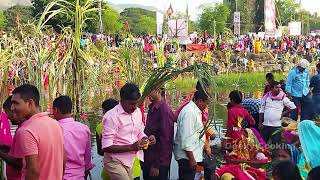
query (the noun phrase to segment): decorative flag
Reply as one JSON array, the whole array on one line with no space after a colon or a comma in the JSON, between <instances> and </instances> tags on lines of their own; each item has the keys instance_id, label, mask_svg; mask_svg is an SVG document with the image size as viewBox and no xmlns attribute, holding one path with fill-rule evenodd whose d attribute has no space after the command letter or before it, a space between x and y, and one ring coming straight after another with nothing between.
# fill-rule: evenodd
<instances>
[{"instance_id":1,"label":"decorative flag","mask_svg":"<svg viewBox=\"0 0 320 180\"><path fill-rule=\"evenodd\" d=\"M289 31L289 35L293 36L297 36L301 35L302 30L301 26L301 22L297 22L294 21L290 22L288 24Z\"/></svg>"},{"instance_id":2,"label":"decorative flag","mask_svg":"<svg viewBox=\"0 0 320 180\"><path fill-rule=\"evenodd\" d=\"M20 18L18 14L15 19L16 26L19 26L20 22Z\"/></svg>"},{"instance_id":3,"label":"decorative flag","mask_svg":"<svg viewBox=\"0 0 320 180\"><path fill-rule=\"evenodd\" d=\"M203 33L203 37L206 38L207 38L207 33L206 29Z\"/></svg>"},{"instance_id":4,"label":"decorative flag","mask_svg":"<svg viewBox=\"0 0 320 180\"><path fill-rule=\"evenodd\" d=\"M166 10L166 15L170 17L173 13L173 9L171 3L170 4L170 5L167 11Z\"/></svg>"},{"instance_id":5,"label":"decorative flag","mask_svg":"<svg viewBox=\"0 0 320 180\"><path fill-rule=\"evenodd\" d=\"M88 117L83 111L82 113L81 111L80 116L82 119L83 120L88 121Z\"/></svg>"},{"instance_id":6,"label":"decorative flag","mask_svg":"<svg viewBox=\"0 0 320 180\"><path fill-rule=\"evenodd\" d=\"M129 24L128 20L125 21L125 25L126 31L130 32L129 31Z\"/></svg>"}]
</instances>

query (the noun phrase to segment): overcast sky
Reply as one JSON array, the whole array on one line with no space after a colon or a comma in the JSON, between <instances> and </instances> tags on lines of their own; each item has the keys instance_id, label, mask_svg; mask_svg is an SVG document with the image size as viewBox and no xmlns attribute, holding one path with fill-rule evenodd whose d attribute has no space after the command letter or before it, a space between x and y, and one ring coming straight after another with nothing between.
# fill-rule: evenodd
<instances>
[{"instance_id":1,"label":"overcast sky","mask_svg":"<svg viewBox=\"0 0 320 180\"><path fill-rule=\"evenodd\" d=\"M171 2L174 11L179 11L186 12L187 3L188 4L189 14L190 14L192 19L196 19L197 15L198 15L200 10L198 6L206 4L211 4L211 5L217 2L222 2L222 0L107 0L107 2L110 2L116 4L141 4L147 6L153 6L160 10L164 11L167 10Z\"/></svg>"},{"instance_id":2,"label":"overcast sky","mask_svg":"<svg viewBox=\"0 0 320 180\"><path fill-rule=\"evenodd\" d=\"M200 9L198 8L200 5L209 4L213 4L217 2L222 2L222 0L106 0L109 2L116 4L140 4L148 6L152 6L156 7L160 10L168 9L170 2L175 12L175 10L186 12L185 11L187 5L188 3L189 12L193 20L194 19L199 15ZM301 0L301 3L304 8L311 12L318 12L320 15L320 0ZM300 0L295 1L300 2Z\"/></svg>"},{"instance_id":3,"label":"overcast sky","mask_svg":"<svg viewBox=\"0 0 320 180\"><path fill-rule=\"evenodd\" d=\"M196 19L197 15L199 14L200 10L198 7L201 5L208 4L213 4L216 2L220 2L223 0L106 0L109 2L116 4L139 4L149 6L153 6L159 9L160 10L166 10L171 2L173 8L175 12L176 10L185 12L188 3L189 11L190 16L191 15L192 19ZM320 15L320 0L301 0L302 6L306 9L311 12L318 12ZM18 3L21 4L30 4L30 0L0 0L0 7L9 7ZM295 0L299 3L300 0Z\"/></svg>"}]
</instances>

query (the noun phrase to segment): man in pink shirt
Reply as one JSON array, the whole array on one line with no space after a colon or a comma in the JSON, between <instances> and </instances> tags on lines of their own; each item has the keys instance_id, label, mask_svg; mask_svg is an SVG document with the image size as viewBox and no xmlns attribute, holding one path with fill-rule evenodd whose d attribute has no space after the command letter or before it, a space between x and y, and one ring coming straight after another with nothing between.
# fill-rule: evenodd
<instances>
[{"instance_id":1,"label":"man in pink shirt","mask_svg":"<svg viewBox=\"0 0 320 180\"><path fill-rule=\"evenodd\" d=\"M138 157L143 162L143 154L142 149L147 149L148 145L155 144L155 137L151 134L148 138L144 133L144 126L142 120L142 112L137 108L137 104L141 96L138 88L135 84L127 83L120 89L120 104L106 113L103 118L102 144L102 148L104 152L104 162L106 171L112 180L132 180L132 169L136 153Z\"/></svg>"},{"instance_id":2,"label":"man in pink shirt","mask_svg":"<svg viewBox=\"0 0 320 180\"><path fill-rule=\"evenodd\" d=\"M60 180L63 176L63 161L64 157L63 138L63 132L58 122L49 117L47 113L41 113L39 109L39 103L40 97L38 89L34 86L29 84L25 84L16 88L13 92L11 109L13 114L13 118L18 121L19 127L16 131L15 137L15 150L14 154L16 158L23 158L22 177L21 179L30 180Z\"/></svg>"},{"instance_id":3,"label":"man in pink shirt","mask_svg":"<svg viewBox=\"0 0 320 180\"><path fill-rule=\"evenodd\" d=\"M90 130L87 126L79 122L76 122L72 117L72 102L70 97L66 96L60 96L54 100L53 105L53 113L54 117L59 123L63 129L64 139L64 145L66 160L65 170L64 173L63 180L75 180L86 179L89 172L94 166L91 162L91 147L90 134L91 136Z\"/></svg>"}]
</instances>

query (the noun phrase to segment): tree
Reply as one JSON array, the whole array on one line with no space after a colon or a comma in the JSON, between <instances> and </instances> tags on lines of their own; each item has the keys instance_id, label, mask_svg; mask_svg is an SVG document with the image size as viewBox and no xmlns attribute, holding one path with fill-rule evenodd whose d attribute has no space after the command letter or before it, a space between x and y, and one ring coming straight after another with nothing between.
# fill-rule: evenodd
<instances>
[{"instance_id":1,"label":"tree","mask_svg":"<svg viewBox=\"0 0 320 180\"><path fill-rule=\"evenodd\" d=\"M231 11L232 12L235 12L236 10L237 9L239 13L240 11L241 27L241 33L244 33L251 32L255 31L255 19L256 13L264 13L262 12L256 12L256 0L226 0L225 3L226 4L228 5ZM230 23L230 27L234 28L233 27L233 13L232 13L231 13L229 17L228 22Z\"/></svg>"},{"instance_id":2,"label":"tree","mask_svg":"<svg viewBox=\"0 0 320 180\"><path fill-rule=\"evenodd\" d=\"M6 23L6 18L4 14L4 11L0 11L0 31L5 29L6 27L7 21Z\"/></svg>"},{"instance_id":3,"label":"tree","mask_svg":"<svg viewBox=\"0 0 320 180\"><path fill-rule=\"evenodd\" d=\"M110 6L108 6L103 10L102 15L102 19L104 32L113 34L119 32L122 28L123 30L123 23L121 23L121 18L119 13L114 9Z\"/></svg>"},{"instance_id":4,"label":"tree","mask_svg":"<svg viewBox=\"0 0 320 180\"><path fill-rule=\"evenodd\" d=\"M300 10L302 11L299 11L297 16L298 16L296 20L301 22L302 29L302 33L305 34L310 33L310 20L311 16L310 12L309 12L305 10Z\"/></svg>"},{"instance_id":5,"label":"tree","mask_svg":"<svg viewBox=\"0 0 320 180\"><path fill-rule=\"evenodd\" d=\"M278 19L279 21L279 25L285 26L288 25L289 22L297 19L298 17L298 12L300 7L299 4L296 3L295 0L276 0L277 14Z\"/></svg>"},{"instance_id":6,"label":"tree","mask_svg":"<svg viewBox=\"0 0 320 180\"><path fill-rule=\"evenodd\" d=\"M198 25L196 21L194 21L188 20L188 33L190 34L196 31L197 31L198 27Z\"/></svg>"},{"instance_id":7,"label":"tree","mask_svg":"<svg viewBox=\"0 0 320 180\"><path fill-rule=\"evenodd\" d=\"M33 6L33 15L36 16L37 16L42 13L47 5L48 4L54 0L31 0L31 2Z\"/></svg>"},{"instance_id":8,"label":"tree","mask_svg":"<svg viewBox=\"0 0 320 180\"><path fill-rule=\"evenodd\" d=\"M310 29L312 30L316 29L320 29L320 18L317 13L314 13L314 14L310 16Z\"/></svg>"},{"instance_id":9,"label":"tree","mask_svg":"<svg viewBox=\"0 0 320 180\"><path fill-rule=\"evenodd\" d=\"M74 25L73 18L75 18L70 15L72 14L59 13L61 14L58 14L47 22L47 25L51 25L56 31L60 31L61 27L65 27L72 26ZM91 33L97 32L98 28L98 24L99 20L98 11L92 11L90 12L85 14L87 20L85 21L84 30L86 31L93 32ZM31 0L33 7L33 16L35 17L39 17L42 13L47 5L56 0ZM75 5L76 0L66 0L66 1ZM87 0L80 0L80 5L83 6ZM105 2L102 2L102 7L104 10L107 6ZM94 3L94 8L98 7L98 3ZM61 8L57 6L51 9L56 9ZM74 9L74 7L67 7L70 9ZM69 6L66 3L65 6Z\"/></svg>"},{"instance_id":10,"label":"tree","mask_svg":"<svg viewBox=\"0 0 320 180\"><path fill-rule=\"evenodd\" d=\"M256 32L263 31L262 27L264 27L264 0L258 0L256 1L255 14L254 22L255 26L255 30Z\"/></svg>"},{"instance_id":11,"label":"tree","mask_svg":"<svg viewBox=\"0 0 320 180\"><path fill-rule=\"evenodd\" d=\"M217 33L222 33L226 27L226 23L230 14L230 9L225 4L221 3L217 3L214 7L205 7L203 10L202 14L200 15L199 22L199 26L200 30L205 31L206 31L210 34L214 34L214 29L216 32Z\"/></svg>"},{"instance_id":12,"label":"tree","mask_svg":"<svg viewBox=\"0 0 320 180\"><path fill-rule=\"evenodd\" d=\"M32 7L19 5L16 5L4 11L4 14L7 21L7 29L10 29L16 26L17 20L18 20L20 24L29 23L27 22L32 22L34 19L32 15Z\"/></svg>"},{"instance_id":13,"label":"tree","mask_svg":"<svg viewBox=\"0 0 320 180\"><path fill-rule=\"evenodd\" d=\"M145 34L152 35L156 34L156 27L157 29L156 20L154 18L144 15L140 17L138 25L139 28L136 30L140 33L138 34Z\"/></svg>"},{"instance_id":14,"label":"tree","mask_svg":"<svg viewBox=\"0 0 320 180\"><path fill-rule=\"evenodd\" d=\"M139 8L125 8L120 14L123 22L128 21L130 30L131 32L132 33L136 35L143 35L148 31L150 31L151 33L151 28L144 26L150 26L153 28L154 26L154 31L152 31L153 34L155 34L153 32L156 32L156 14L155 12Z\"/></svg>"}]
</instances>

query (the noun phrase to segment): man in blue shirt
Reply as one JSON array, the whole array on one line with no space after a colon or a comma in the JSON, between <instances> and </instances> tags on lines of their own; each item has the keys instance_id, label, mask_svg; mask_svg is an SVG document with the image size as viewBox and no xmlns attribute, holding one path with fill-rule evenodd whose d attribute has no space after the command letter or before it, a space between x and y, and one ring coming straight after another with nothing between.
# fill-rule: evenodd
<instances>
[{"instance_id":1,"label":"man in blue shirt","mask_svg":"<svg viewBox=\"0 0 320 180\"><path fill-rule=\"evenodd\" d=\"M309 119L312 118L313 111L312 110L312 101L311 97L309 93L309 88L310 80L309 73L307 69L310 63L305 59L302 59L296 67L289 71L287 78L286 86L285 89L288 95L292 97L292 100L297 107L300 103L301 113L301 120ZM296 120L298 119L298 115L297 110L291 112L290 116L292 119Z\"/></svg>"},{"instance_id":2,"label":"man in blue shirt","mask_svg":"<svg viewBox=\"0 0 320 180\"><path fill-rule=\"evenodd\" d=\"M316 115L320 114L320 64L319 62L316 66L318 74L312 77L310 81L310 88L312 89L312 93L313 109L314 115Z\"/></svg>"}]
</instances>

